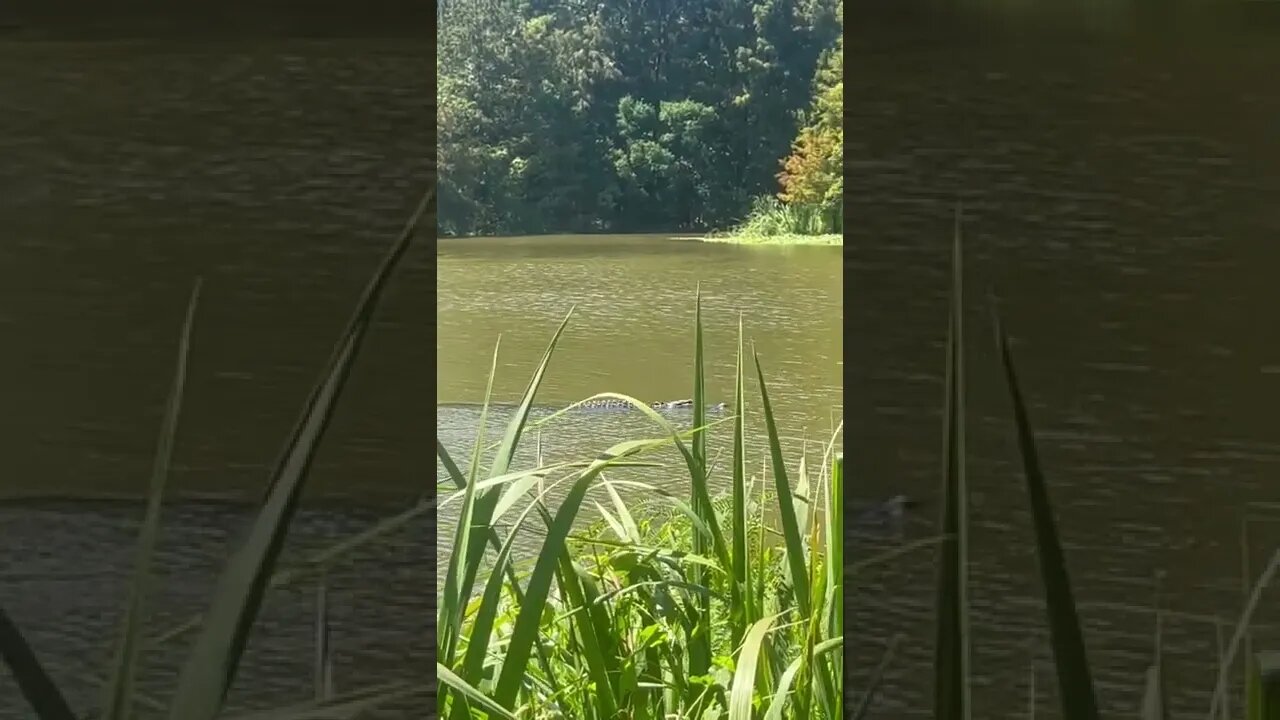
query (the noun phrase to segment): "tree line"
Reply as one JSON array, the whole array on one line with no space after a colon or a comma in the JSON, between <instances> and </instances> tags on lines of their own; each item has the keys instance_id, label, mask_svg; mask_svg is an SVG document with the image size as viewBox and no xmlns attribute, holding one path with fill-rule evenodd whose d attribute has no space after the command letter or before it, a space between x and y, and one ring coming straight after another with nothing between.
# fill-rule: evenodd
<instances>
[{"instance_id":1,"label":"tree line","mask_svg":"<svg viewBox=\"0 0 1280 720\"><path fill-rule=\"evenodd\" d=\"M780 192L784 202L829 202L842 157L842 11L839 0L451 0L438 9L438 111L439 227L444 234L697 230L724 227L741 219L757 196Z\"/></svg>"}]
</instances>

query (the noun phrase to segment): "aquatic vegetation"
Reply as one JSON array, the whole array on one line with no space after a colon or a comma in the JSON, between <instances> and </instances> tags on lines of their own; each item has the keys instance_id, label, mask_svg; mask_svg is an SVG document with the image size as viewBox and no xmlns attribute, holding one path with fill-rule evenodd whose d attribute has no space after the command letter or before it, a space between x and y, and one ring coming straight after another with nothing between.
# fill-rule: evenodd
<instances>
[{"instance_id":1,"label":"aquatic vegetation","mask_svg":"<svg viewBox=\"0 0 1280 720\"><path fill-rule=\"evenodd\" d=\"M772 196L764 196L756 199L746 219L739 225L726 233L713 236L708 239L741 243L818 244L843 244L842 207L816 203L785 203Z\"/></svg>"},{"instance_id":2,"label":"aquatic vegetation","mask_svg":"<svg viewBox=\"0 0 1280 720\"><path fill-rule=\"evenodd\" d=\"M619 717L835 718L843 717L843 459L833 435L816 474L803 456L791 471L781 445L760 357L747 355L740 323L733 416L708 425L705 411L701 303L695 305L692 428L682 430L642 401L609 392L597 396L631 404L654 424L654 437L616 442L595 457L513 471L510 461L527 429L528 414L569 316L556 332L485 471L481 466L486 432L482 422L466 475L442 445L436 449L457 490L441 504L458 504L457 521L437 618L441 717L461 720L483 712L493 717L605 719ZM656 484L612 478L615 468L658 469L649 457L656 449L678 449L690 494L679 498ZM767 478L753 479L747 469L746 376L749 362L754 366L769 457ZM732 423L729 502L713 497L705 434L726 421ZM540 523L529 562L519 562L516 538L533 522ZM665 515L626 497L639 495L675 510ZM554 510L545 500L553 489L561 496ZM588 500L588 491L598 491L606 501ZM583 527L592 508L600 518ZM496 545L492 560L484 551Z\"/></svg>"}]
</instances>

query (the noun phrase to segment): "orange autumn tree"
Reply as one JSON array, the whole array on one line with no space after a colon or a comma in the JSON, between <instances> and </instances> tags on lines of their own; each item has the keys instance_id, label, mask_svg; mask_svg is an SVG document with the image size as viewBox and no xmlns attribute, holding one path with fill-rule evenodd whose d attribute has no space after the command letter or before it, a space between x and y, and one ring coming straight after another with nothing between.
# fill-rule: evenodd
<instances>
[{"instance_id":1,"label":"orange autumn tree","mask_svg":"<svg viewBox=\"0 0 1280 720\"><path fill-rule=\"evenodd\" d=\"M837 223L843 191L843 34L834 46L825 56L816 75L814 102L792 147L792 153L783 162L783 170L778 176L782 188L777 197L785 203L818 206L831 211Z\"/></svg>"}]
</instances>

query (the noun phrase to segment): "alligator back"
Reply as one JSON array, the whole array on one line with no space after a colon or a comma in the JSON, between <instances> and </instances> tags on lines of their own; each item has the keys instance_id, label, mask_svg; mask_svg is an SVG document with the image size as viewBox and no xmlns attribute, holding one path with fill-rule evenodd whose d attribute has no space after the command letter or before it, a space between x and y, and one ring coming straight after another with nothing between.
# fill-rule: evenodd
<instances>
[{"instance_id":1,"label":"alligator back","mask_svg":"<svg viewBox=\"0 0 1280 720\"><path fill-rule=\"evenodd\" d=\"M583 403L574 407L574 411L621 411L636 410L635 406L630 403L614 398L597 398ZM676 411L692 412L692 400L681 400L664 401L648 403L650 407L659 412ZM727 412L727 406L724 402L707 406L707 412L713 414L719 414ZM479 407L479 404L465 403L441 403L436 407ZM505 403L491 403L490 408L507 407L514 408L515 404ZM550 411L562 410L563 407L538 406L541 410Z\"/></svg>"},{"instance_id":2,"label":"alligator back","mask_svg":"<svg viewBox=\"0 0 1280 720\"><path fill-rule=\"evenodd\" d=\"M636 408L630 403L614 398L599 398L582 403L575 409L592 410L633 410ZM679 410L691 411L693 407L692 399L662 401L649 403L650 407L658 411ZM723 403L707 406L707 411L711 413L720 413L725 411L727 406Z\"/></svg>"}]
</instances>

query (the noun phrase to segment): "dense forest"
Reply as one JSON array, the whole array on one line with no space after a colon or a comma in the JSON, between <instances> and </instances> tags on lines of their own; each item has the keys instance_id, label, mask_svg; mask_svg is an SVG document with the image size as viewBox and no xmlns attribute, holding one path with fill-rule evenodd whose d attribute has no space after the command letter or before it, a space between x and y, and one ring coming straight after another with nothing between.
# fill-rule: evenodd
<instances>
[{"instance_id":1,"label":"dense forest","mask_svg":"<svg viewBox=\"0 0 1280 720\"><path fill-rule=\"evenodd\" d=\"M840 0L455 0L441 4L438 35L439 229L445 235L565 232L698 230L724 227L743 219L759 196L777 195L781 202L837 203L841 187L843 20Z\"/></svg>"}]
</instances>

